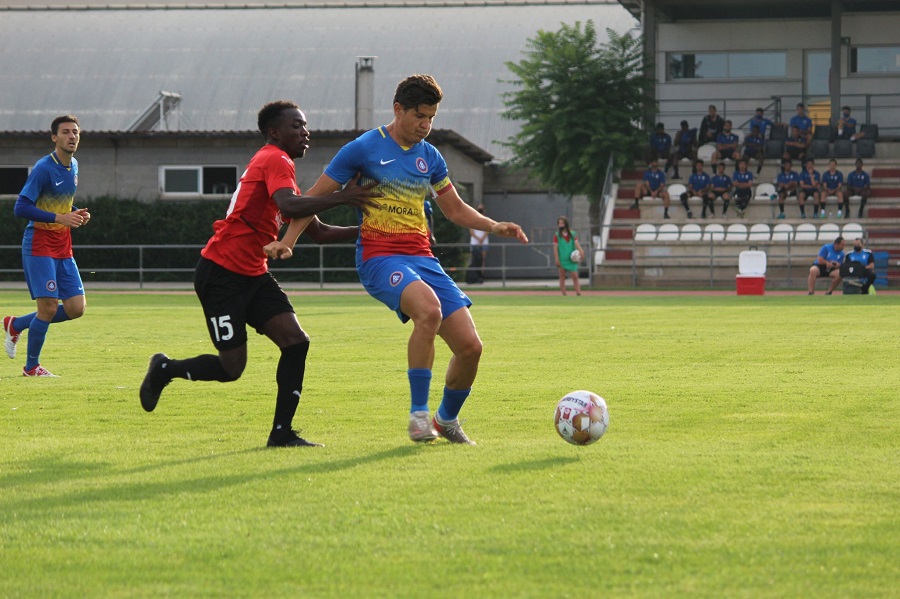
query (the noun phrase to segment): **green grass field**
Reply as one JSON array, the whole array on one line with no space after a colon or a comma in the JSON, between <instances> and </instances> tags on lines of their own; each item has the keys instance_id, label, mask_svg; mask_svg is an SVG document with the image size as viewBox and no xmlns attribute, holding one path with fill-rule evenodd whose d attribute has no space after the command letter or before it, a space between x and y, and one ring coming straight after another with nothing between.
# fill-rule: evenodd
<instances>
[{"instance_id":1,"label":"green grass field","mask_svg":"<svg viewBox=\"0 0 900 599\"><path fill-rule=\"evenodd\" d=\"M900 296L643 297L475 295L474 317L486 346L479 378L462 415L477 446L415 445L407 439L406 327L376 301L361 295L292 295L301 323L314 339L296 425L323 449L264 449L273 411L277 348L254 334L244 378L228 385L174 380L153 414L142 412L136 394L151 352L183 357L212 351L193 295L89 294L85 318L51 327L41 361L62 379L21 378L26 338L16 359L0 361L0 597L795 597L898 597L900 541ZM611 429L595 446L575 447L560 440L551 421L559 396L584 387L607 398ZM24 292L0 292L3 313L23 313L33 306ZM448 351L439 345L431 405L436 408Z\"/></svg>"}]
</instances>

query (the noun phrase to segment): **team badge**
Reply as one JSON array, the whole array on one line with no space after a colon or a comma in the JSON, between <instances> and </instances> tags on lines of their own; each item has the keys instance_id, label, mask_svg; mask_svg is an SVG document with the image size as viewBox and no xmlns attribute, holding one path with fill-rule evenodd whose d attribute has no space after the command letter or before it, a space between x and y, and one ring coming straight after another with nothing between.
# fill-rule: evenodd
<instances>
[{"instance_id":1,"label":"team badge","mask_svg":"<svg viewBox=\"0 0 900 599\"><path fill-rule=\"evenodd\" d=\"M403 279L403 273L398 271L390 274L390 285L396 287Z\"/></svg>"},{"instance_id":2,"label":"team badge","mask_svg":"<svg viewBox=\"0 0 900 599\"><path fill-rule=\"evenodd\" d=\"M421 156L416 159L416 167L420 172L424 173L428 173L428 166L426 162Z\"/></svg>"},{"instance_id":3,"label":"team badge","mask_svg":"<svg viewBox=\"0 0 900 599\"><path fill-rule=\"evenodd\" d=\"M51 292L55 292L57 288L57 284L56 284L55 280L50 280L46 283L46 287L47 291Z\"/></svg>"}]
</instances>

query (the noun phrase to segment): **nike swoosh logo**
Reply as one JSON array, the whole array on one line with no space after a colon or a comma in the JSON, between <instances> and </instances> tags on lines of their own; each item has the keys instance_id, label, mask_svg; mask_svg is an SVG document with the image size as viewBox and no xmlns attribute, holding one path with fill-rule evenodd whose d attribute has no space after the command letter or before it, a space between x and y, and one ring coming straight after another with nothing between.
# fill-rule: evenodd
<instances>
[{"instance_id":1,"label":"nike swoosh logo","mask_svg":"<svg viewBox=\"0 0 900 599\"><path fill-rule=\"evenodd\" d=\"M380 162L381 165L386 165L395 161L397 159L386 160L388 161L386 161L382 159Z\"/></svg>"},{"instance_id":2,"label":"nike swoosh logo","mask_svg":"<svg viewBox=\"0 0 900 599\"><path fill-rule=\"evenodd\" d=\"M61 182L56 182L55 185L57 186L61 185L64 181L59 181Z\"/></svg>"}]
</instances>

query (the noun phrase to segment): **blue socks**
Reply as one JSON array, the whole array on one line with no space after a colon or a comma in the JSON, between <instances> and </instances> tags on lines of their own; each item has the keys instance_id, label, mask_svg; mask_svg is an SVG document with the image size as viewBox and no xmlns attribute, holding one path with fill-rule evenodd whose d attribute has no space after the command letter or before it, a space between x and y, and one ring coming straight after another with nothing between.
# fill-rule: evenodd
<instances>
[{"instance_id":1,"label":"blue socks","mask_svg":"<svg viewBox=\"0 0 900 599\"><path fill-rule=\"evenodd\" d=\"M31 313L20 317L15 318L12 323L15 330L20 333L30 328L32 322L36 316L36 312ZM66 321L70 319L66 313L62 304L58 305L56 314L50 323L58 323Z\"/></svg>"},{"instance_id":2,"label":"blue socks","mask_svg":"<svg viewBox=\"0 0 900 599\"><path fill-rule=\"evenodd\" d=\"M421 411L427 411L432 373L430 369L418 368L410 369L407 372L410 385L411 397L411 405L410 412Z\"/></svg>"},{"instance_id":3,"label":"blue socks","mask_svg":"<svg viewBox=\"0 0 900 599\"><path fill-rule=\"evenodd\" d=\"M471 392L471 388L460 390L449 389L445 385L443 398L438 410L437 414L440 420L444 422L450 422L457 419L459 413L464 403Z\"/></svg>"},{"instance_id":4,"label":"blue socks","mask_svg":"<svg viewBox=\"0 0 900 599\"><path fill-rule=\"evenodd\" d=\"M35 316L30 323L27 344L27 356L25 366L25 370L30 370L39 364L41 350L44 343L50 322L44 321Z\"/></svg>"}]
</instances>

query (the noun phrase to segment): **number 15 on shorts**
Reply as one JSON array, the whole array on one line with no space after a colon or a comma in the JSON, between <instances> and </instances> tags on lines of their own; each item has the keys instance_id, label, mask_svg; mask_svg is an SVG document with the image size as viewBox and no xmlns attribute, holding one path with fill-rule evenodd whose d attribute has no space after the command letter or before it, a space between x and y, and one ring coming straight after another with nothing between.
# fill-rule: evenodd
<instances>
[{"instance_id":1,"label":"number 15 on shorts","mask_svg":"<svg viewBox=\"0 0 900 599\"><path fill-rule=\"evenodd\" d=\"M234 334L234 330L230 320L230 315L223 315L225 316L214 317L216 316L210 317L211 326L214 336L216 342L231 340Z\"/></svg>"}]
</instances>

